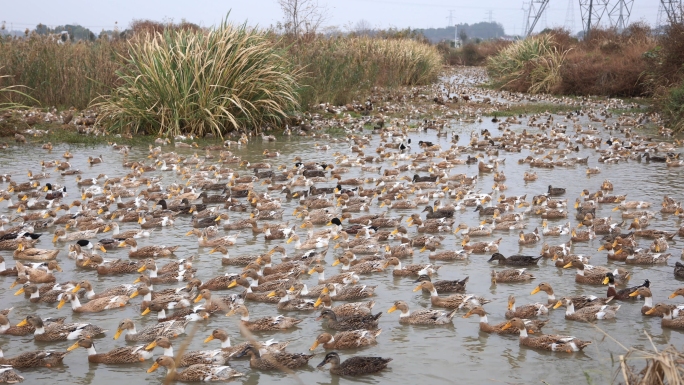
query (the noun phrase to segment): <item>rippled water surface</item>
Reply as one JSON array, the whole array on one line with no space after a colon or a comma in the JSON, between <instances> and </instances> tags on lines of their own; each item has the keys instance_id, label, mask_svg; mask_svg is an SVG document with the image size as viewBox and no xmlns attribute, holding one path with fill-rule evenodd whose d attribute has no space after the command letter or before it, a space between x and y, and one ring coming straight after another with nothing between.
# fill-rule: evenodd
<instances>
[{"instance_id":1,"label":"rippled water surface","mask_svg":"<svg viewBox=\"0 0 684 385\"><path fill-rule=\"evenodd\" d=\"M411 290L416 286L410 278L396 278L388 271L362 277L362 283L377 285L374 311L383 312L379 345L355 351L341 351L342 358L357 354L393 357L389 369L379 374L353 380L333 378L328 372L314 369L324 355L319 348L309 367L295 371L303 383L424 383L443 384L455 382L476 383L607 383L613 380L622 348L591 325L565 320L562 310L551 311L545 332L574 335L594 343L583 352L570 355L535 351L518 345L517 337L492 335L479 332L477 316L463 320L461 312L450 327L400 326L397 313L385 313L395 300L405 300L413 310L430 307L429 297ZM668 168L663 164L631 161L614 164L598 164L595 150L582 149L574 156L589 157L589 167L601 167L601 175L587 176L585 165L572 168L534 169L540 176L536 182L524 183L521 175L530 168L516 161L531 154L528 149L518 153L499 153L507 161L500 169L508 176L506 196L528 194L528 203L533 195L544 193L549 185L568 188L565 197L572 204L582 189L597 191L603 179L610 179L615 187L614 194L628 194L628 200L645 200L651 202L656 213L651 228L675 231L681 226L679 218L657 213L664 193L682 201L682 168ZM530 292L539 282L550 282L558 296L586 294L605 296L606 288L576 284L573 269L557 269L549 259L529 270L538 277L531 283L491 285L489 255L472 255L466 262L442 262L437 279L459 279L470 276L467 292L481 295L493 301L485 306L492 324L503 321L507 296L514 294L519 304L546 300L540 293L531 297ZM68 148L77 156L72 161L73 167L83 170L85 179L103 173L111 177L124 175L128 170L121 168L124 156L104 146L91 147L56 145L52 153L32 147L16 147L0 152L1 173L11 173L17 182L27 181L26 169L38 170L40 160L56 159ZM120 366L88 364L85 349L79 349L66 356L64 368L22 370L27 383L59 382L81 384L144 384L161 382L164 370L149 374L145 372L153 362ZM88 321L109 329L107 336L95 341L98 352L105 352L126 342L112 339L117 323L124 318L133 318L138 329L156 322L153 316L140 317L138 297L127 308L92 314L73 314L68 305L60 310L45 304L31 304L8 288L14 278L2 278L0 294L2 308L15 307L9 318L15 325L27 314L37 313L43 316L68 316L68 321ZM670 342L681 349L684 339L680 331L661 329L659 318L644 317L640 313L642 302L624 302L616 320L601 322L597 326L624 345L651 348L646 331L659 349ZM256 139L233 153L253 162L266 160L261 154L265 148L281 151L281 157L266 159L276 166L284 164L291 168L295 154L306 160L329 162L334 152L348 153L348 142L332 143L329 151L312 151L312 145L321 139L292 136L269 143ZM183 236L190 226L188 217L179 217L174 227L155 230L152 238L139 240L140 246L150 244L179 245L177 257L200 256L193 264L202 280L238 269L221 265L221 257L197 246L195 238ZM673 266L680 257L679 237L671 250L673 255L667 266L627 267L634 275L632 284L650 279L655 302L668 301L667 296L682 283L674 279ZM258 334L259 338L291 341L288 351L306 352L323 327L313 314L296 314L304 320L297 329L287 332ZM57 273L57 281L89 279L97 291L119 283L132 283L136 275L104 276L75 268L73 260L67 259L67 244L56 244L62 250L58 258L65 272ZM244 340L236 326L237 317L227 318L222 314L217 314L200 324L189 348L193 350L219 347L201 343L216 327L230 331L234 345ZM503 238L500 249L505 256L520 252L536 256L544 242L554 245L569 241L569 236L546 237L536 246L519 248L516 231L495 233L490 239ZM72 342L44 344L27 337L0 336L6 357L34 349L66 349ZM232 256L262 253L281 243L292 254L295 243L286 245L284 241L267 242L244 230L238 244L229 250ZM230 365L247 375L234 381L247 383L296 383L292 377L278 372L251 371L247 361L235 361ZM486 118L480 123L448 122L446 130L460 134L460 145L466 145L471 131L488 128L497 136L496 125ZM617 266L607 262L605 252L598 252L599 239L574 244L572 253L592 255L592 264ZM420 140L429 140L449 149L451 138L439 138L432 131L411 133L414 154L419 151L415 144ZM252 318L278 314L275 305L248 303ZM470 208L457 214L456 221L475 225L480 217ZM53 181L68 186L69 191L77 191L74 176L63 177L52 170ZM493 174L481 174L475 190L491 192ZM446 233L443 249L460 249L461 235ZM477 165L460 165L450 169L450 173L478 174ZM611 216L619 222L619 212L612 212L613 204L603 204L596 216ZM299 224L291 215L298 202L284 202L285 220ZM146 148L134 148L128 158L148 161ZM329 265L341 249L331 249L326 258L328 276L338 270ZM542 226L540 217L528 216L527 232ZM105 164L88 167L86 158L103 154ZM353 167L345 177L378 177ZM107 253L106 258L127 258L127 250L117 249ZM174 173L155 171L149 175L163 174L165 185L177 180ZM36 247L52 249L51 236L43 236ZM413 263L427 263L427 252L420 254L416 248ZM369 155L380 144L379 135L374 135L373 144L366 149ZM250 214L230 212L232 222ZM122 231L138 227L134 222L120 225ZM310 286L315 284L315 276L301 276ZM13 262L11 252L1 251L10 266ZM0 213L10 215L5 203L0 203ZM526 127L522 124L510 127L517 133ZM65 199L66 203L78 198L73 192ZM373 201L372 212L384 211ZM551 220L550 225L562 224L568 220ZM410 236L416 235L416 226L409 228ZM565 116L555 115L556 122L562 122ZM641 246L647 246L651 241L640 239ZM571 207L571 223L577 224ZM390 216L405 214L391 211ZM164 151L178 151L170 146ZM189 156L193 151L179 151ZM591 123L582 119L584 127Z\"/></svg>"}]
</instances>

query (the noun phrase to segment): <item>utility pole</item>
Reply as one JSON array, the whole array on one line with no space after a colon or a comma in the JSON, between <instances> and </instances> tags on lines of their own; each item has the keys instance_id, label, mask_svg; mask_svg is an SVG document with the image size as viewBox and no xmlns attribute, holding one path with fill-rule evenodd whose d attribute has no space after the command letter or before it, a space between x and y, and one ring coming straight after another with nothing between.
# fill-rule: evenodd
<instances>
[{"instance_id":1,"label":"utility pole","mask_svg":"<svg viewBox=\"0 0 684 385\"><path fill-rule=\"evenodd\" d=\"M453 22L453 13L456 11L454 10L449 10L449 14L448 18L449 20L449 24L447 25L452 26L454 25Z\"/></svg>"},{"instance_id":2,"label":"utility pole","mask_svg":"<svg viewBox=\"0 0 684 385\"><path fill-rule=\"evenodd\" d=\"M588 13L588 20L586 30L585 39L587 38L590 32L591 26L592 15L593 7L593 0L590 0L589 4Z\"/></svg>"}]
</instances>

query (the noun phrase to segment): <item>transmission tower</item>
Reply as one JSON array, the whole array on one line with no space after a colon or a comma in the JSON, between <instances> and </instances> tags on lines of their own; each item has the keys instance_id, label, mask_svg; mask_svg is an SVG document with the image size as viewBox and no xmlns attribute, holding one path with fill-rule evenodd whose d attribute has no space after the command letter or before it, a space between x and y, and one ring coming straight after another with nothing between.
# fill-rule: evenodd
<instances>
[{"instance_id":1,"label":"transmission tower","mask_svg":"<svg viewBox=\"0 0 684 385\"><path fill-rule=\"evenodd\" d=\"M528 9L526 13L525 34L527 37L531 34L540 18L544 12L550 0L530 0Z\"/></svg>"},{"instance_id":2,"label":"transmission tower","mask_svg":"<svg viewBox=\"0 0 684 385\"><path fill-rule=\"evenodd\" d=\"M566 12L566 16L564 26L568 31L573 32L575 27L575 21L574 4L575 0L568 0L568 4Z\"/></svg>"},{"instance_id":3,"label":"transmission tower","mask_svg":"<svg viewBox=\"0 0 684 385\"><path fill-rule=\"evenodd\" d=\"M601 20L608 8L609 0L579 0L582 19L583 29L586 37L592 29L600 25Z\"/></svg>"},{"instance_id":4,"label":"transmission tower","mask_svg":"<svg viewBox=\"0 0 684 385\"><path fill-rule=\"evenodd\" d=\"M673 24L678 23L684 22L684 10L682 0L661 0L661 5L664 11L667 16L668 21Z\"/></svg>"},{"instance_id":5,"label":"transmission tower","mask_svg":"<svg viewBox=\"0 0 684 385\"><path fill-rule=\"evenodd\" d=\"M635 0L618 0L613 6L608 13L611 24L611 26L617 28L618 31L621 31L627 27L631 13L632 7Z\"/></svg>"}]
</instances>

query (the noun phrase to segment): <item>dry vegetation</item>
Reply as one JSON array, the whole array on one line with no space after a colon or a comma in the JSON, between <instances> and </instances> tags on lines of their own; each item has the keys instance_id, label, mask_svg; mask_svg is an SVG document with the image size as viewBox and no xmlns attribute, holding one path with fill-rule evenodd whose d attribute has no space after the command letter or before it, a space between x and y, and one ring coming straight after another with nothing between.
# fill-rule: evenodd
<instances>
[{"instance_id":1,"label":"dry vegetation","mask_svg":"<svg viewBox=\"0 0 684 385\"><path fill-rule=\"evenodd\" d=\"M258 128L265 124L281 125L285 114L320 103L344 104L365 96L375 87L390 87L427 84L436 80L442 68L442 58L436 48L418 39L404 36L358 37L327 37L311 33L300 38L239 26L225 25L214 31L203 30L191 23L167 24L141 19L132 23L130 30L114 34L113 38L85 42L58 44L54 39L33 33L26 38L0 38L0 64L0 87L19 87L27 94L0 92L0 103L21 103L34 106L83 109L95 105L102 111L100 119L108 119L114 129L150 133L187 133L219 135L236 128Z\"/></svg>"}]
</instances>

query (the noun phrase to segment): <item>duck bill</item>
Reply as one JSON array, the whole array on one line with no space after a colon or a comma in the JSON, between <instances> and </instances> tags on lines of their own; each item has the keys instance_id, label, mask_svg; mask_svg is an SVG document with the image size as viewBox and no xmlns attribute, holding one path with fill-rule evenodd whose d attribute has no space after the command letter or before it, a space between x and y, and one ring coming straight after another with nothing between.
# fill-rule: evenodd
<instances>
[{"instance_id":1,"label":"duck bill","mask_svg":"<svg viewBox=\"0 0 684 385\"><path fill-rule=\"evenodd\" d=\"M293 241L293 237L291 237L285 242L288 244L292 242Z\"/></svg>"},{"instance_id":2,"label":"duck bill","mask_svg":"<svg viewBox=\"0 0 684 385\"><path fill-rule=\"evenodd\" d=\"M269 298L274 297L276 296L276 292L274 291L273 291L267 294L268 299Z\"/></svg>"},{"instance_id":3,"label":"duck bill","mask_svg":"<svg viewBox=\"0 0 684 385\"><path fill-rule=\"evenodd\" d=\"M414 292L418 291L422 289L422 285L419 285L413 289L413 293Z\"/></svg>"},{"instance_id":4,"label":"duck bill","mask_svg":"<svg viewBox=\"0 0 684 385\"><path fill-rule=\"evenodd\" d=\"M143 316L147 315L150 311L151 311L149 307L148 307L140 314Z\"/></svg>"},{"instance_id":5,"label":"duck bill","mask_svg":"<svg viewBox=\"0 0 684 385\"><path fill-rule=\"evenodd\" d=\"M470 310L461 318L468 318L472 315L472 311Z\"/></svg>"},{"instance_id":6,"label":"duck bill","mask_svg":"<svg viewBox=\"0 0 684 385\"><path fill-rule=\"evenodd\" d=\"M317 269L313 268L309 270L308 273L310 275L312 275L316 270Z\"/></svg>"},{"instance_id":7,"label":"duck bill","mask_svg":"<svg viewBox=\"0 0 684 385\"><path fill-rule=\"evenodd\" d=\"M655 312L655 308L652 308L645 312L646 315L650 315L654 313Z\"/></svg>"},{"instance_id":8,"label":"duck bill","mask_svg":"<svg viewBox=\"0 0 684 385\"><path fill-rule=\"evenodd\" d=\"M639 295L638 291L635 291L631 293L630 292L629 297L635 297Z\"/></svg>"},{"instance_id":9,"label":"duck bill","mask_svg":"<svg viewBox=\"0 0 684 385\"><path fill-rule=\"evenodd\" d=\"M233 315L234 313L235 315L235 311L236 310L232 309L226 314L226 317L229 317Z\"/></svg>"},{"instance_id":10,"label":"duck bill","mask_svg":"<svg viewBox=\"0 0 684 385\"><path fill-rule=\"evenodd\" d=\"M129 297L131 299L132 299L139 295L139 291L137 290L133 292ZM136 282L133 283L135 283L139 281L138 279Z\"/></svg>"},{"instance_id":11,"label":"duck bill","mask_svg":"<svg viewBox=\"0 0 684 385\"><path fill-rule=\"evenodd\" d=\"M145 350L149 351L155 348L157 345L156 341L154 341L150 343L145 347Z\"/></svg>"},{"instance_id":12,"label":"duck bill","mask_svg":"<svg viewBox=\"0 0 684 385\"><path fill-rule=\"evenodd\" d=\"M237 281L235 280L234 280L230 282L227 286L228 289L235 287L237 285Z\"/></svg>"},{"instance_id":13,"label":"duck bill","mask_svg":"<svg viewBox=\"0 0 684 385\"><path fill-rule=\"evenodd\" d=\"M320 306L322 303L322 301L320 297L319 297L315 303L314 302L314 307L316 308Z\"/></svg>"},{"instance_id":14,"label":"duck bill","mask_svg":"<svg viewBox=\"0 0 684 385\"><path fill-rule=\"evenodd\" d=\"M388 309L388 313L391 313L397 310L397 307L396 306L392 306L392 307Z\"/></svg>"},{"instance_id":15,"label":"duck bill","mask_svg":"<svg viewBox=\"0 0 684 385\"><path fill-rule=\"evenodd\" d=\"M604 285L608 284L610 280L609 279L608 277L605 277L602 282L603 286Z\"/></svg>"},{"instance_id":16,"label":"duck bill","mask_svg":"<svg viewBox=\"0 0 684 385\"><path fill-rule=\"evenodd\" d=\"M195 298L194 303L196 303L203 299L203 296L201 294L197 294L199 295Z\"/></svg>"},{"instance_id":17,"label":"duck bill","mask_svg":"<svg viewBox=\"0 0 684 385\"><path fill-rule=\"evenodd\" d=\"M65 304L66 302L63 298L61 301L60 299L59 305L58 303L57 309L61 309Z\"/></svg>"},{"instance_id":18,"label":"duck bill","mask_svg":"<svg viewBox=\"0 0 684 385\"><path fill-rule=\"evenodd\" d=\"M81 289L81 285L79 284L77 284L76 287L75 286L73 290L72 288L72 293L76 293L77 292Z\"/></svg>"},{"instance_id":19,"label":"duck bill","mask_svg":"<svg viewBox=\"0 0 684 385\"><path fill-rule=\"evenodd\" d=\"M505 330L509 329L512 325L511 322L507 322L502 328L501 330Z\"/></svg>"},{"instance_id":20,"label":"duck bill","mask_svg":"<svg viewBox=\"0 0 684 385\"><path fill-rule=\"evenodd\" d=\"M336 265L340 264L340 260L338 259L336 260L332 263L332 266L338 266Z\"/></svg>"},{"instance_id":21,"label":"duck bill","mask_svg":"<svg viewBox=\"0 0 684 385\"><path fill-rule=\"evenodd\" d=\"M202 342L207 343L215 339L213 336L214 335L211 335L205 339L204 340L204 341Z\"/></svg>"},{"instance_id":22,"label":"duck bill","mask_svg":"<svg viewBox=\"0 0 684 385\"><path fill-rule=\"evenodd\" d=\"M318 341L314 341L314 342L311 346L309 350L312 351L316 349L319 344L319 342Z\"/></svg>"},{"instance_id":23,"label":"duck bill","mask_svg":"<svg viewBox=\"0 0 684 385\"><path fill-rule=\"evenodd\" d=\"M19 295L25 292L24 288L23 287L21 288L13 294L16 295L14 296Z\"/></svg>"},{"instance_id":24,"label":"duck bill","mask_svg":"<svg viewBox=\"0 0 684 385\"><path fill-rule=\"evenodd\" d=\"M155 362L147 371L147 373L151 373L157 370L159 366L159 364Z\"/></svg>"},{"instance_id":25,"label":"duck bill","mask_svg":"<svg viewBox=\"0 0 684 385\"><path fill-rule=\"evenodd\" d=\"M107 225L103 230L102 232L105 233L111 230L111 226Z\"/></svg>"},{"instance_id":26,"label":"duck bill","mask_svg":"<svg viewBox=\"0 0 684 385\"><path fill-rule=\"evenodd\" d=\"M75 343L68 348L67 347L67 351L71 351L77 349L79 346L78 342Z\"/></svg>"},{"instance_id":27,"label":"duck bill","mask_svg":"<svg viewBox=\"0 0 684 385\"><path fill-rule=\"evenodd\" d=\"M25 319L23 320L15 326L20 327L26 326L28 325L28 321Z\"/></svg>"},{"instance_id":28,"label":"duck bill","mask_svg":"<svg viewBox=\"0 0 684 385\"><path fill-rule=\"evenodd\" d=\"M113 338L115 340L117 340L121 335L123 331L122 329L117 329L117 330Z\"/></svg>"},{"instance_id":29,"label":"duck bill","mask_svg":"<svg viewBox=\"0 0 684 385\"><path fill-rule=\"evenodd\" d=\"M677 292L673 293L667 298L672 299L676 297L677 297L678 294L676 293Z\"/></svg>"},{"instance_id":30,"label":"duck bill","mask_svg":"<svg viewBox=\"0 0 684 385\"><path fill-rule=\"evenodd\" d=\"M55 243L57 241L58 237L56 234L55 236L53 236L52 242Z\"/></svg>"},{"instance_id":31,"label":"duck bill","mask_svg":"<svg viewBox=\"0 0 684 385\"><path fill-rule=\"evenodd\" d=\"M562 302L561 301L557 301L555 305L554 304L553 309L556 309L562 306Z\"/></svg>"},{"instance_id":32,"label":"duck bill","mask_svg":"<svg viewBox=\"0 0 684 385\"><path fill-rule=\"evenodd\" d=\"M145 265L141 266L137 271L137 272L141 273L145 271L147 269Z\"/></svg>"},{"instance_id":33,"label":"duck bill","mask_svg":"<svg viewBox=\"0 0 684 385\"><path fill-rule=\"evenodd\" d=\"M538 286L534 288L530 294L536 294L540 292L542 290L538 287L540 286Z\"/></svg>"},{"instance_id":34,"label":"duck bill","mask_svg":"<svg viewBox=\"0 0 684 385\"><path fill-rule=\"evenodd\" d=\"M563 266L564 270L566 268L568 268L572 267L572 262L570 262Z\"/></svg>"},{"instance_id":35,"label":"duck bill","mask_svg":"<svg viewBox=\"0 0 684 385\"><path fill-rule=\"evenodd\" d=\"M218 249L214 248L210 250L209 253L210 254L212 254L216 252L217 250Z\"/></svg>"},{"instance_id":36,"label":"duck bill","mask_svg":"<svg viewBox=\"0 0 684 385\"><path fill-rule=\"evenodd\" d=\"M102 252L107 253L107 251L103 245L100 245L100 249Z\"/></svg>"}]
</instances>

